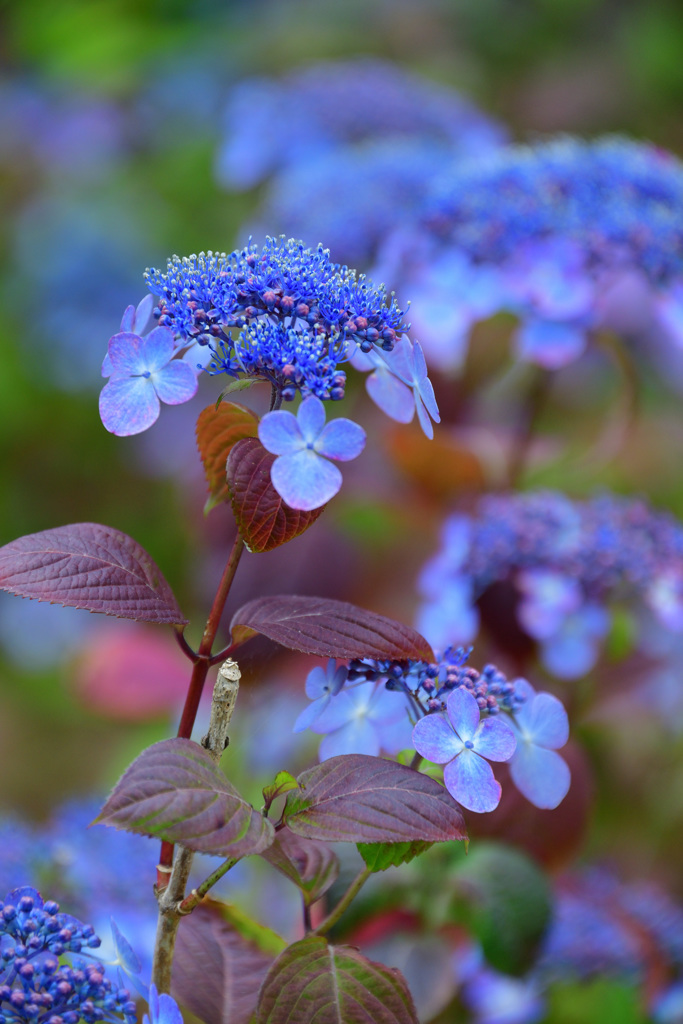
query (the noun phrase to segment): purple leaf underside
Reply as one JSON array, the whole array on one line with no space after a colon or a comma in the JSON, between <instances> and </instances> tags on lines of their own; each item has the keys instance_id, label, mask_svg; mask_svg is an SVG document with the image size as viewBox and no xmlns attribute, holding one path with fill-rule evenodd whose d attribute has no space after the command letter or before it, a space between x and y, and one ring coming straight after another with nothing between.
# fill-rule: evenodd
<instances>
[{"instance_id":1,"label":"purple leaf underside","mask_svg":"<svg viewBox=\"0 0 683 1024\"><path fill-rule=\"evenodd\" d=\"M326 657L346 658L367 657L382 659L434 661L434 654L426 640L415 630L396 621L346 602L323 598L282 595L255 599L242 606L233 616L231 627L234 642L240 642L259 632L286 648Z\"/></svg>"},{"instance_id":2,"label":"purple leaf underside","mask_svg":"<svg viewBox=\"0 0 683 1024\"><path fill-rule=\"evenodd\" d=\"M79 523L56 528L21 537L0 548L0 588L16 595L138 621L177 624L186 624L185 619L167 582L151 557L133 538L108 526L92 523Z\"/></svg>"},{"instance_id":3,"label":"purple leaf underside","mask_svg":"<svg viewBox=\"0 0 683 1024\"><path fill-rule=\"evenodd\" d=\"M333 757L299 776L299 790L288 795L283 817L292 832L310 839L325 841L345 841L357 843L396 843L410 841L435 842L467 839L466 827L459 808L445 788L435 780L404 765L367 755L356 754Z\"/></svg>"},{"instance_id":4,"label":"purple leaf underside","mask_svg":"<svg viewBox=\"0 0 683 1024\"><path fill-rule=\"evenodd\" d=\"M274 959L241 935L220 912L220 905L205 900L189 915L181 919L176 941L171 988L172 996L205 1024L249 1024L256 1007L259 990Z\"/></svg>"},{"instance_id":5,"label":"purple leaf underside","mask_svg":"<svg viewBox=\"0 0 683 1024\"><path fill-rule=\"evenodd\" d=\"M311 840L295 834L289 828L283 828L276 834L273 844L261 855L271 864L301 889L305 903L310 905L322 897L336 880L339 872L338 858L328 844Z\"/></svg>"},{"instance_id":6,"label":"purple leaf underside","mask_svg":"<svg viewBox=\"0 0 683 1024\"><path fill-rule=\"evenodd\" d=\"M272 484L270 472L276 457L267 451L257 438L247 438L236 443L231 451L227 461L227 481L233 511L243 537L250 551L260 553L271 550L297 537L312 525L324 511L324 505L311 511L296 510L287 505Z\"/></svg>"},{"instance_id":7,"label":"purple leaf underside","mask_svg":"<svg viewBox=\"0 0 683 1024\"><path fill-rule=\"evenodd\" d=\"M237 857L260 853L273 841L273 826L239 795L204 749L191 740L175 738L162 741L148 748L131 764L115 787L96 820L100 823L179 844L193 850L211 855Z\"/></svg>"},{"instance_id":8,"label":"purple leaf underside","mask_svg":"<svg viewBox=\"0 0 683 1024\"><path fill-rule=\"evenodd\" d=\"M328 945L324 938L309 936L285 949L272 966L264 982L254 1024L303 1024L312 1020L319 1024L419 1024L412 998L400 971L369 960L353 947Z\"/></svg>"}]
</instances>

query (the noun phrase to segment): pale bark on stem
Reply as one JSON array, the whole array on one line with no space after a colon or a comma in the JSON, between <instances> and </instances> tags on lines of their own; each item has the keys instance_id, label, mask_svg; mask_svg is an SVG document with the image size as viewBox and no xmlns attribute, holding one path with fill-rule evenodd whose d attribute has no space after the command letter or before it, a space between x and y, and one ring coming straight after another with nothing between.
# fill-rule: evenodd
<instances>
[{"instance_id":1,"label":"pale bark on stem","mask_svg":"<svg viewBox=\"0 0 683 1024\"><path fill-rule=\"evenodd\" d=\"M158 896L159 914L153 964L152 980L159 992L170 992L171 974L175 942L180 919L188 911L181 909L192 864L193 851L177 846L168 885ZM228 740L228 731L239 688L240 672L238 664L229 658L220 668L214 687L209 728L207 735L202 740L202 744L215 761L219 762Z\"/></svg>"}]
</instances>

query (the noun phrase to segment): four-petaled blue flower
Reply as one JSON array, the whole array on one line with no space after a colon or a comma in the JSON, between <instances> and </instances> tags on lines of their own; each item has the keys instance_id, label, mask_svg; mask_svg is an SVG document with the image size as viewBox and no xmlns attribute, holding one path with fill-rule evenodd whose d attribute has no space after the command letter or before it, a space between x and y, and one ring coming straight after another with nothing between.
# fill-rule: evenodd
<instances>
[{"instance_id":1,"label":"four-petaled blue flower","mask_svg":"<svg viewBox=\"0 0 683 1024\"><path fill-rule=\"evenodd\" d=\"M156 987L153 983L150 987L149 1002L149 1017L146 1013L143 1018L143 1024L183 1024L183 1018L178 1006L174 999L168 994L158 994Z\"/></svg>"},{"instance_id":2,"label":"four-petaled blue flower","mask_svg":"<svg viewBox=\"0 0 683 1024\"><path fill-rule=\"evenodd\" d=\"M338 492L342 483L342 472L327 459L347 461L357 457L364 449L366 438L365 431L357 424L345 418L336 419L326 425L324 404L317 397L310 396L302 401L296 416L287 411L277 410L265 415L259 425L259 438L268 451L278 456L271 469L271 477L274 487L288 505L295 509L306 511L321 507Z\"/></svg>"},{"instance_id":3,"label":"four-petaled blue flower","mask_svg":"<svg viewBox=\"0 0 683 1024\"><path fill-rule=\"evenodd\" d=\"M294 726L294 732L300 732L311 727L313 722L320 716L332 699L340 692L348 676L348 669L346 665L341 665L337 668L335 659L331 658L325 668L317 666L308 674L305 685L305 692L312 702L298 717Z\"/></svg>"},{"instance_id":4,"label":"four-petaled blue flower","mask_svg":"<svg viewBox=\"0 0 683 1024\"><path fill-rule=\"evenodd\" d=\"M390 754L395 754L411 745L411 726L406 699L402 694L387 690L383 683L364 682L344 689L330 700L327 706L311 725L311 730L319 734L327 734L321 743L319 754L321 760L344 754L362 753L376 757L382 750Z\"/></svg>"},{"instance_id":5,"label":"four-petaled blue flower","mask_svg":"<svg viewBox=\"0 0 683 1024\"><path fill-rule=\"evenodd\" d=\"M432 384L428 377L425 358L419 342L412 343L405 334L395 345L391 351L381 352L375 350L365 353L359 350L351 360L358 370L373 369L366 381L366 389L377 406L387 415L399 422L406 423L411 421L416 410L421 427L430 440L434 433L430 417L438 424L440 417Z\"/></svg>"},{"instance_id":6,"label":"four-petaled blue flower","mask_svg":"<svg viewBox=\"0 0 683 1024\"><path fill-rule=\"evenodd\" d=\"M570 771L566 763L556 750L565 745L569 736L569 729L567 713L560 701L549 693L536 693L526 680L520 679L515 682L516 690L525 696L525 701L514 713L513 719L517 740L516 749L510 761L510 774L515 785L528 800L539 808L552 809L558 806L568 791L571 779Z\"/></svg>"},{"instance_id":7,"label":"four-petaled blue flower","mask_svg":"<svg viewBox=\"0 0 683 1024\"><path fill-rule=\"evenodd\" d=\"M512 728L503 719L487 717L480 722L480 709L474 696L463 688L457 688L449 697L447 703L447 716L440 713L428 715L418 721L413 730L413 744L418 753L435 763L444 765L444 782L452 797L469 810L482 813L494 810L500 801L501 787L494 777L492 769L484 758L496 761L507 761L515 752L516 740Z\"/></svg>"},{"instance_id":8,"label":"four-petaled blue flower","mask_svg":"<svg viewBox=\"0 0 683 1024\"><path fill-rule=\"evenodd\" d=\"M102 370L111 368L110 379L101 392L99 406L102 421L107 430L119 436L128 436L142 432L152 425L160 414L160 400L171 405L181 404L193 397L197 389L197 377L191 365L179 359L173 359L175 347L172 331L163 327L157 327L144 338L129 332L121 332L109 340L108 360Z\"/></svg>"}]
</instances>

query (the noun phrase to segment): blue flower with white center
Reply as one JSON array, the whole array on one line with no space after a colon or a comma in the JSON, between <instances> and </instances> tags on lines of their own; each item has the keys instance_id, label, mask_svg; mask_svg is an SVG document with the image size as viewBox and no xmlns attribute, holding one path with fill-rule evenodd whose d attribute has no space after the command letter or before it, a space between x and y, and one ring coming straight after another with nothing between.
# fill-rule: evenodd
<instances>
[{"instance_id":1,"label":"blue flower with white center","mask_svg":"<svg viewBox=\"0 0 683 1024\"><path fill-rule=\"evenodd\" d=\"M149 1017L146 1013L143 1018L143 1024L183 1024L183 1020L182 1015L176 1002L170 995L163 993L159 995L155 985L153 983L150 987L149 1000Z\"/></svg>"},{"instance_id":2,"label":"blue flower with white center","mask_svg":"<svg viewBox=\"0 0 683 1024\"><path fill-rule=\"evenodd\" d=\"M325 735L320 747L319 757L323 760L342 754L363 753L377 757L382 750L391 755L411 746L411 724L408 714L408 706L405 696L388 690L383 683L363 682L344 689L331 699L326 707L310 726L313 732Z\"/></svg>"},{"instance_id":3,"label":"blue flower with white center","mask_svg":"<svg viewBox=\"0 0 683 1024\"><path fill-rule=\"evenodd\" d=\"M446 704L446 715L438 713L428 715L418 721L413 730L413 745L419 754L437 764L444 764L444 780L446 787L456 801L466 808L479 813L489 812L496 808L500 800L501 788L485 758L495 761L508 761L515 751L516 739L512 728L499 717L480 719L480 709L475 696L460 686L451 693Z\"/></svg>"},{"instance_id":4,"label":"blue flower with white center","mask_svg":"<svg viewBox=\"0 0 683 1024\"><path fill-rule=\"evenodd\" d=\"M315 666L308 675L305 684L305 692L312 702L298 717L294 726L294 732L300 732L311 727L313 723L322 713L333 698L337 696L346 682L348 675L348 668L344 665L336 666L336 662L333 658L328 661L327 667Z\"/></svg>"},{"instance_id":5,"label":"blue flower with white center","mask_svg":"<svg viewBox=\"0 0 683 1024\"><path fill-rule=\"evenodd\" d=\"M122 332L112 337L109 343L107 368L111 366L110 379L101 392L99 407L102 421L107 430L119 436L128 436L142 432L152 425L160 415L160 401L173 405L184 403L193 397L197 390L197 376L188 362L173 358L176 350L172 331L160 326L144 338L129 332Z\"/></svg>"},{"instance_id":6,"label":"blue flower with white center","mask_svg":"<svg viewBox=\"0 0 683 1024\"><path fill-rule=\"evenodd\" d=\"M513 712L512 720L517 738L516 749L510 761L510 774L515 785L528 800L539 808L550 809L557 807L568 791L571 779L570 771L565 761L556 751L565 745L569 736L569 726L566 710L558 699L549 693L537 693L525 679L516 680L516 690L525 697L524 703Z\"/></svg>"},{"instance_id":7,"label":"blue flower with white center","mask_svg":"<svg viewBox=\"0 0 683 1024\"><path fill-rule=\"evenodd\" d=\"M310 396L302 401L296 416L286 411L278 410L266 414L259 424L259 438L266 449L277 457L271 468L271 479L276 490L290 507L304 511L313 510L325 504L339 491L342 483L342 473L328 459L347 461L357 457L364 449L366 438L365 430L345 417L325 424L325 410L322 402L315 396Z\"/></svg>"}]
</instances>

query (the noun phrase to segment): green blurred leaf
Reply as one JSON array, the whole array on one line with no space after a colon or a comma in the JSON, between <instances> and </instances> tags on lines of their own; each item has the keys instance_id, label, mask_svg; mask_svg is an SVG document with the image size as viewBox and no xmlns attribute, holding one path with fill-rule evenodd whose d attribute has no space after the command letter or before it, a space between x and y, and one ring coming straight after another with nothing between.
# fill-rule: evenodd
<instances>
[{"instance_id":1,"label":"green blurred leaf","mask_svg":"<svg viewBox=\"0 0 683 1024\"><path fill-rule=\"evenodd\" d=\"M552 985L548 993L548 1014L546 1020L547 1024L585 1024L590 1020L601 1024L644 1024L649 1019L640 1006L641 999L637 988L614 980L601 978L591 982L568 985Z\"/></svg>"},{"instance_id":2,"label":"green blurred leaf","mask_svg":"<svg viewBox=\"0 0 683 1024\"><path fill-rule=\"evenodd\" d=\"M431 842L416 841L412 842L386 843L357 843L358 850L368 868L375 872L383 871L393 866L398 866L409 862L432 846Z\"/></svg>"},{"instance_id":3,"label":"green blurred leaf","mask_svg":"<svg viewBox=\"0 0 683 1024\"><path fill-rule=\"evenodd\" d=\"M457 895L454 902L456 918L470 928L480 942L487 960L495 968L508 974L521 974L531 965L551 916L551 894L546 877L531 859L511 847L494 843L477 843L463 862L456 866L452 877Z\"/></svg>"}]
</instances>

